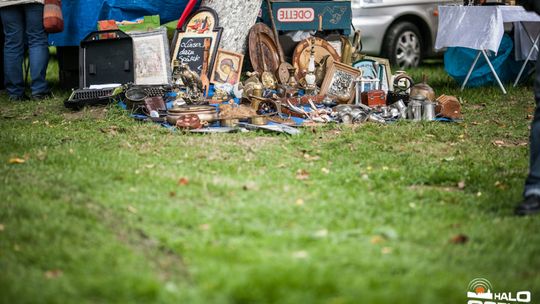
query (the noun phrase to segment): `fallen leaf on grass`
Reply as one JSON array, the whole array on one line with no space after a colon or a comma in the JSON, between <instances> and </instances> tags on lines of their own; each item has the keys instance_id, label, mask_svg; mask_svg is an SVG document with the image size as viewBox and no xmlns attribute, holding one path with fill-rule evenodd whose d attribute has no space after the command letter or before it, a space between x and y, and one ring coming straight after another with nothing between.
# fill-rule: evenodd
<instances>
[{"instance_id":1,"label":"fallen leaf on grass","mask_svg":"<svg viewBox=\"0 0 540 304\"><path fill-rule=\"evenodd\" d=\"M501 127L506 128L506 125L502 122L496 119L491 119L490 121L496 124Z\"/></svg>"},{"instance_id":2,"label":"fallen leaf on grass","mask_svg":"<svg viewBox=\"0 0 540 304\"><path fill-rule=\"evenodd\" d=\"M57 278L63 275L63 272L61 270L57 269L53 270L49 270L44 273L44 276L48 279L52 279Z\"/></svg>"},{"instance_id":3,"label":"fallen leaf on grass","mask_svg":"<svg viewBox=\"0 0 540 304\"><path fill-rule=\"evenodd\" d=\"M499 189L504 190L508 189L508 185L505 184L499 181L496 181L494 184L495 187Z\"/></svg>"},{"instance_id":4,"label":"fallen leaf on grass","mask_svg":"<svg viewBox=\"0 0 540 304\"><path fill-rule=\"evenodd\" d=\"M130 213L137 214L138 210L134 207L130 205L128 205L127 209Z\"/></svg>"},{"instance_id":5,"label":"fallen leaf on grass","mask_svg":"<svg viewBox=\"0 0 540 304\"><path fill-rule=\"evenodd\" d=\"M320 157L318 156L312 156L306 153L305 152L304 157L307 161L316 161L320 159Z\"/></svg>"},{"instance_id":6,"label":"fallen leaf on grass","mask_svg":"<svg viewBox=\"0 0 540 304\"><path fill-rule=\"evenodd\" d=\"M185 186L189 184L189 179L185 177L183 177L178 180L178 185L183 186Z\"/></svg>"},{"instance_id":7,"label":"fallen leaf on grass","mask_svg":"<svg viewBox=\"0 0 540 304\"><path fill-rule=\"evenodd\" d=\"M302 199L297 199L295 203L296 205L300 206L304 205L304 200Z\"/></svg>"},{"instance_id":8,"label":"fallen leaf on grass","mask_svg":"<svg viewBox=\"0 0 540 304\"><path fill-rule=\"evenodd\" d=\"M320 230L314 233L314 237L319 238L323 238L327 236L328 235L328 231L327 229L324 229Z\"/></svg>"},{"instance_id":9,"label":"fallen leaf on grass","mask_svg":"<svg viewBox=\"0 0 540 304\"><path fill-rule=\"evenodd\" d=\"M392 252L392 248L388 247L384 247L381 249L381 253L386 255L387 254L393 253Z\"/></svg>"},{"instance_id":10,"label":"fallen leaf on grass","mask_svg":"<svg viewBox=\"0 0 540 304\"><path fill-rule=\"evenodd\" d=\"M492 142L493 144L494 145L498 147L502 147L506 145L504 141L500 140L496 140Z\"/></svg>"},{"instance_id":11,"label":"fallen leaf on grass","mask_svg":"<svg viewBox=\"0 0 540 304\"><path fill-rule=\"evenodd\" d=\"M329 174L330 172L330 170L326 168L322 168L321 171L321 172L325 174Z\"/></svg>"},{"instance_id":12,"label":"fallen leaf on grass","mask_svg":"<svg viewBox=\"0 0 540 304\"><path fill-rule=\"evenodd\" d=\"M122 129L116 126L111 126L107 128L100 128L100 130L102 133L109 134L113 136L119 135L118 134L118 133L123 131Z\"/></svg>"},{"instance_id":13,"label":"fallen leaf on grass","mask_svg":"<svg viewBox=\"0 0 540 304\"><path fill-rule=\"evenodd\" d=\"M8 160L9 164L24 164L26 160L25 159L14 157L16 158L12 158Z\"/></svg>"},{"instance_id":14,"label":"fallen leaf on grass","mask_svg":"<svg viewBox=\"0 0 540 304\"><path fill-rule=\"evenodd\" d=\"M373 244L379 244L384 242L385 240L382 236L378 235L374 236L373 236L370 241Z\"/></svg>"},{"instance_id":15,"label":"fallen leaf on grass","mask_svg":"<svg viewBox=\"0 0 540 304\"><path fill-rule=\"evenodd\" d=\"M453 244L463 244L467 243L469 239L468 236L467 236L463 234L460 234L453 236L450 241Z\"/></svg>"},{"instance_id":16,"label":"fallen leaf on grass","mask_svg":"<svg viewBox=\"0 0 540 304\"><path fill-rule=\"evenodd\" d=\"M304 251L299 251L292 253L293 258L300 259L305 259L309 256L308 252Z\"/></svg>"},{"instance_id":17,"label":"fallen leaf on grass","mask_svg":"<svg viewBox=\"0 0 540 304\"><path fill-rule=\"evenodd\" d=\"M472 105L470 108L474 110L480 110L485 108L486 106L486 104L482 104L478 105Z\"/></svg>"},{"instance_id":18,"label":"fallen leaf on grass","mask_svg":"<svg viewBox=\"0 0 540 304\"><path fill-rule=\"evenodd\" d=\"M296 173L296 179L299 180L308 180L310 176L309 172L303 169L299 169Z\"/></svg>"},{"instance_id":19,"label":"fallen leaf on grass","mask_svg":"<svg viewBox=\"0 0 540 304\"><path fill-rule=\"evenodd\" d=\"M3 224L0 224L0 232L4 231L5 227Z\"/></svg>"},{"instance_id":20,"label":"fallen leaf on grass","mask_svg":"<svg viewBox=\"0 0 540 304\"><path fill-rule=\"evenodd\" d=\"M176 192L172 191L170 192L169 193L169 197L172 197L170 198L175 197L176 197Z\"/></svg>"},{"instance_id":21,"label":"fallen leaf on grass","mask_svg":"<svg viewBox=\"0 0 540 304\"><path fill-rule=\"evenodd\" d=\"M525 141L507 142L506 142L502 140L496 140L491 143L497 147L512 147L527 146L528 144L529 143Z\"/></svg>"}]
</instances>

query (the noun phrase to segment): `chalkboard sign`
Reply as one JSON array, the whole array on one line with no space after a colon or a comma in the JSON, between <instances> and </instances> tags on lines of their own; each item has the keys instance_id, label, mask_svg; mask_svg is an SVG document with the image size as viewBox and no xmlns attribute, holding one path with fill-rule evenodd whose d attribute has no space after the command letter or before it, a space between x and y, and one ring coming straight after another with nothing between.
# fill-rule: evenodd
<instances>
[{"instance_id":1,"label":"chalkboard sign","mask_svg":"<svg viewBox=\"0 0 540 304\"><path fill-rule=\"evenodd\" d=\"M208 59L207 75L212 71L223 28L218 27L219 22L216 12L209 8L201 7L198 11L191 15L186 22L181 30L177 30L173 43L174 47L171 59L172 59L171 66L174 66L174 59L189 65L190 69L200 75L203 69L203 65L205 58L205 40L210 39L210 46L207 53Z\"/></svg>"},{"instance_id":2,"label":"chalkboard sign","mask_svg":"<svg viewBox=\"0 0 540 304\"><path fill-rule=\"evenodd\" d=\"M175 52L176 56L173 58L188 65L190 69L200 75L202 71L204 61L205 41L206 39L210 39L211 43L210 45L209 54L213 54L212 46L214 46L215 35L210 35L198 36L194 37L191 35L186 36L179 36L177 43L177 49Z\"/></svg>"}]
</instances>

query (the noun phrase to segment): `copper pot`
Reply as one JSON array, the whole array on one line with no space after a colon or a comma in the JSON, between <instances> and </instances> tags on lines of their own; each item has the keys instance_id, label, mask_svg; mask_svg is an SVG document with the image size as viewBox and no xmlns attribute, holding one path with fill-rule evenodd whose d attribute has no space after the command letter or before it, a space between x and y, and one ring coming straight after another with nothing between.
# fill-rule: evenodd
<instances>
[{"instance_id":1,"label":"copper pot","mask_svg":"<svg viewBox=\"0 0 540 304\"><path fill-rule=\"evenodd\" d=\"M423 80L423 82L417 84L412 87L411 91L410 96L416 96L420 95L425 97L428 101L435 101L436 97L435 92L432 87L427 84L427 76L424 75Z\"/></svg>"},{"instance_id":2,"label":"copper pot","mask_svg":"<svg viewBox=\"0 0 540 304\"><path fill-rule=\"evenodd\" d=\"M183 106L181 107L173 108L168 111L167 122L170 124L175 125L177 121L179 116L189 114L194 114L198 116L201 121L212 122L218 120L218 115L215 107L211 106Z\"/></svg>"}]
</instances>

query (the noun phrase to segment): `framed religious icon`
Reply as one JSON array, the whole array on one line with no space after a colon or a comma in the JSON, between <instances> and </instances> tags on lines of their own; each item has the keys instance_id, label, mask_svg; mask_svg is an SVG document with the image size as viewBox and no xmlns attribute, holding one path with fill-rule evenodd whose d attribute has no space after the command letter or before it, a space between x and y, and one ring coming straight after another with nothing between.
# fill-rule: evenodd
<instances>
[{"instance_id":1,"label":"framed religious icon","mask_svg":"<svg viewBox=\"0 0 540 304\"><path fill-rule=\"evenodd\" d=\"M379 77L381 89L387 93L392 86L391 81L392 73L390 63L388 59L384 58L365 56L364 59L368 60L372 60L376 61L379 65Z\"/></svg>"},{"instance_id":2,"label":"framed religious icon","mask_svg":"<svg viewBox=\"0 0 540 304\"><path fill-rule=\"evenodd\" d=\"M171 68L169 64L169 51L167 33L165 29L159 29L148 32L139 32L130 34L133 40L135 76L134 81L136 85L161 85L170 83L171 79Z\"/></svg>"},{"instance_id":3,"label":"framed religious icon","mask_svg":"<svg viewBox=\"0 0 540 304\"><path fill-rule=\"evenodd\" d=\"M355 98L355 84L357 79L362 76L362 71L360 70L345 64L337 62L333 62L331 63L321 87L321 95L328 95L329 97L336 98L341 103L350 103Z\"/></svg>"},{"instance_id":4,"label":"framed religious icon","mask_svg":"<svg viewBox=\"0 0 540 304\"><path fill-rule=\"evenodd\" d=\"M172 44L173 45L171 57L171 67L174 67L174 61L177 60L188 65L190 69L200 75L203 73L203 67L207 68L205 72L208 76L212 70L219 45L223 29L219 27L219 19L217 13L211 9L206 7L202 7L189 17L181 30L177 30Z\"/></svg>"},{"instance_id":5,"label":"framed religious icon","mask_svg":"<svg viewBox=\"0 0 540 304\"><path fill-rule=\"evenodd\" d=\"M240 82L240 78L244 56L242 54L231 52L221 49L219 49L217 53L214 68L212 73L211 82L215 84L229 84L234 86Z\"/></svg>"}]
</instances>

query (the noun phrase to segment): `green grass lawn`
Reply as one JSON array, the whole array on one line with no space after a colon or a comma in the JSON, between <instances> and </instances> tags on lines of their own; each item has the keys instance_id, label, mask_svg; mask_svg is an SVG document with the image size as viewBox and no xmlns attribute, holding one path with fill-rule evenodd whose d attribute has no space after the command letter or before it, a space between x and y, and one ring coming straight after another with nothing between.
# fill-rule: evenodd
<instances>
[{"instance_id":1,"label":"green grass lawn","mask_svg":"<svg viewBox=\"0 0 540 304\"><path fill-rule=\"evenodd\" d=\"M370 123L355 127L333 126L305 130L302 136L292 137L256 133L203 136L174 133L155 125L138 123L114 106L73 113L62 107L68 92L55 91L57 98L41 102L11 103L4 94L0 99L0 303L409 303L466 303L467 284L478 276L490 280L496 292L531 290L534 304L540 302L540 217L517 218L512 210L519 201L527 171L529 116L533 112L532 86L513 87L505 97L496 87L460 91L438 63L411 72L417 80L426 72L438 94L457 95L463 99L465 119L461 124L402 122L385 126ZM12 158L20 158L24 163L11 163Z\"/></svg>"}]
</instances>

